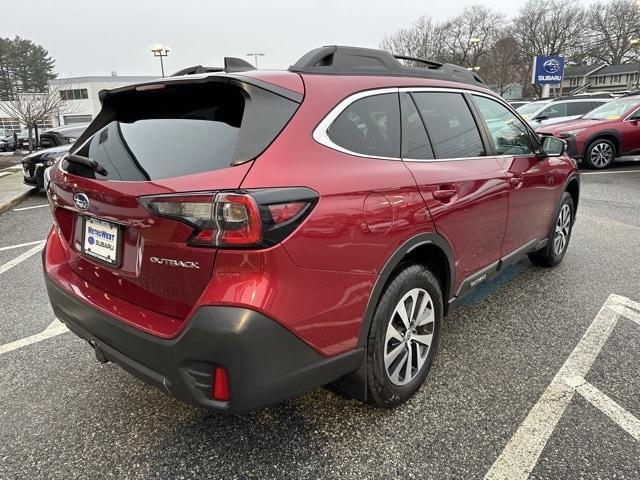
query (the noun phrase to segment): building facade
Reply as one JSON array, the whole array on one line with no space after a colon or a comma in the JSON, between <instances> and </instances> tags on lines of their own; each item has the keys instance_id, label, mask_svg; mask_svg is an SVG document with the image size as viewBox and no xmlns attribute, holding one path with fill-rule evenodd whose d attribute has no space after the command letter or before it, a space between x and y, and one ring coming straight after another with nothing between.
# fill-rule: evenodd
<instances>
[{"instance_id":1,"label":"building facade","mask_svg":"<svg viewBox=\"0 0 640 480\"><path fill-rule=\"evenodd\" d=\"M627 63L629 64L613 65L608 66L603 64L595 65L590 65L568 66L565 70L562 86L563 94L579 93L600 91L617 92L640 89L638 86L638 77L640 73L640 63Z\"/></svg>"},{"instance_id":2,"label":"building facade","mask_svg":"<svg viewBox=\"0 0 640 480\"><path fill-rule=\"evenodd\" d=\"M44 129L58 126L89 122L99 113L101 106L98 94L101 90L116 88L130 84L152 80L158 77L142 76L90 76L55 79L48 83L60 91L62 98L68 101L68 111L62 112L42 124L39 128ZM0 129L7 131L18 131L23 128L18 121L8 117L0 108Z\"/></svg>"},{"instance_id":3,"label":"building facade","mask_svg":"<svg viewBox=\"0 0 640 480\"><path fill-rule=\"evenodd\" d=\"M50 84L55 86L60 92L63 99L69 101L69 106L68 111L60 113L57 118L53 120L56 125L65 125L90 122L99 113L101 106L98 95L101 90L117 88L125 85L147 81L155 79L157 77L137 76L117 76L94 76L76 77L52 80Z\"/></svg>"}]
</instances>

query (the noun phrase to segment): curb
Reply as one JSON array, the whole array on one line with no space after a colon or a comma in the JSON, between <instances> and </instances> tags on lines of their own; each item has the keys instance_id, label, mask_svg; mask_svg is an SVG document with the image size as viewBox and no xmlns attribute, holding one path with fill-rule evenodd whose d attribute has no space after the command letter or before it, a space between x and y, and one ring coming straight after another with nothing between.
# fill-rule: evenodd
<instances>
[{"instance_id":1,"label":"curb","mask_svg":"<svg viewBox=\"0 0 640 480\"><path fill-rule=\"evenodd\" d=\"M35 188L26 188L11 195L4 199L0 200L0 214L1 214L9 210L16 205L22 202L25 198L29 196L34 189Z\"/></svg>"}]
</instances>

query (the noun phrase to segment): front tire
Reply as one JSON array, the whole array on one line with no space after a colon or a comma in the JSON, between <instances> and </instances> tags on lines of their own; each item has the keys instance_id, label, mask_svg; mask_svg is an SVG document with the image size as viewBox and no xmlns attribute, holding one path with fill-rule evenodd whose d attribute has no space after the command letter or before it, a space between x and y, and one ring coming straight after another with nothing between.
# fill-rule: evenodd
<instances>
[{"instance_id":1,"label":"front tire","mask_svg":"<svg viewBox=\"0 0 640 480\"><path fill-rule=\"evenodd\" d=\"M561 262L565 255L568 247L574 221L575 213L575 208L573 200L571 196L568 192L564 192L561 201L560 206L557 213L548 238L548 243L543 249L528 255L531 262L539 266L548 267L555 266Z\"/></svg>"},{"instance_id":2,"label":"front tire","mask_svg":"<svg viewBox=\"0 0 640 480\"><path fill-rule=\"evenodd\" d=\"M369 335L367 351L368 391L368 402L376 406L390 408L401 404L410 398L425 381L437 349L443 315L443 299L440 284L434 275L423 265L409 265L400 271L386 287L375 312Z\"/></svg>"},{"instance_id":3,"label":"front tire","mask_svg":"<svg viewBox=\"0 0 640 480\"><path fill-rule=\"evenodd\" d=\"M585 152L583 160L586 167L593 169L604 169L611 165L615 159L616 155L616 147L610 140L604 139L597 139L590 143Z\"/></svg>"}]
</instances>

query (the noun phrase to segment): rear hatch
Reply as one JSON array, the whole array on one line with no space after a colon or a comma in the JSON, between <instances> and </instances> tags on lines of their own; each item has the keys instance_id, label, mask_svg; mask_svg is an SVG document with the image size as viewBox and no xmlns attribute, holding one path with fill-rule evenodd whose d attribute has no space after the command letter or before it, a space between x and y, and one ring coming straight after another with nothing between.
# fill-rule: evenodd
<instances>
[{"instance_id":1,"label":"rear hatch","mask_svg":"<svg viewBox=\"0 0 640 480\"><path fill-rule=\"evenodd\" d=\"M103 106L100 114L74 145L71 154L50 170L48 191L56 220L69 251L68 263L77 274L109 295L179 319L185 318L211 278L216 250L204 218L210 218L213 201L221 195L217 191L237 189L257 156L268 147L296 111L300 95L274 86L273 92L263 81L258 86L230 76L219 75L201 78L178 79L126 88L102 96Z\"/></svg>"}]
</instances>

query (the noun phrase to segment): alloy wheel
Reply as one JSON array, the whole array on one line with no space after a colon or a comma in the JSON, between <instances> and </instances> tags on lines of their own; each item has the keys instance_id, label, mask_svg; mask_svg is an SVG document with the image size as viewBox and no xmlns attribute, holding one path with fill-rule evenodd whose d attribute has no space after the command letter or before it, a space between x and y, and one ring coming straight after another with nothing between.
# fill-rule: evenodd
<instances>
[{"instance_id":1,"label":"alloy wheel","mask_svg":"<svg viewBox=\"0 0 640 480\"><path fill-rule=\"evenodd\" d=\"M562 207L558 216L557 222L556 223L553 247L555 255L561 255L567 245L569 238L571 226L571 210L569 205L565 203Z\"/></svg>"},{"instance_id":2,"label":"alloy wheel","mask_svg":"<svg viewBox=\"0 0 640 480\"><path fill-rule=\"evenodd\" d=\"M613 159L613 149L611 145L603 142L604 143L598 143L591 149L590 156L590 160L593 165L598 168L602 168L608 165Z\"/></svg>"},{"instance_id":3,"label":"alloy wheel","mask_svg":"<svg viewBox=\"0 0 640 480\"><path fill-rule=\"evenodd\" d=\"M389 320L386 333L384 347L384 364L387 376L394 385L405 385L415 378L421 370L428 356L433 339L435 323L435 315L433 302L427 291L421 288L414 288L404 295L397 304Z\"/></svg>"}]
</instances>

